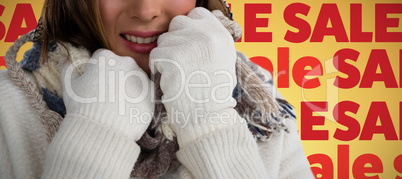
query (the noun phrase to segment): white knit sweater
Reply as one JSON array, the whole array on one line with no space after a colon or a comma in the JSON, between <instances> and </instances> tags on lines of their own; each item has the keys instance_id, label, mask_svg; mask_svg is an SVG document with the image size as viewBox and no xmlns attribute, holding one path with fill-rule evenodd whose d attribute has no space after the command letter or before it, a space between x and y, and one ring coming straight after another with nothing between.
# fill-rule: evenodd
<instances>
[{"instance_id":1,"label":"white knit sweater","mask_svg":"<svg viewBox=\"0 0 402 179\"><path fill-rule=\"evenodd\" d=\"M139 146L110 130L78 117L63 121L56 137L52 142L57 142L55 146L72 145L68 149L61 147L55 147L48 150L45 131L39 120L39 116L29 104L21 89L13 84L5 70L0 70L0 179L15 178L63 178L127 178L140 152ZM255 143L247 127L239 126L233 126L212 133L203 137L187 147L181 148L177 155L180 161L187 166L181 165L178 169L160 178L192 178L197 175L206 178L256 178L258 174L254 176L241 176L243 171L252 170L255 163L249 161L261 158L267 173L273 178L286 178L299 179L314 178L303 150L297 130L296 121L288 118L289 133L283 132L272 135L268 141ZM57 161L45 157L57 156ZM204 173L210 170L212 166L214 173ZM45 160L54 161L46 164ZM50 173L42 173L46 169Z\"/></svg>"}]
</instances>

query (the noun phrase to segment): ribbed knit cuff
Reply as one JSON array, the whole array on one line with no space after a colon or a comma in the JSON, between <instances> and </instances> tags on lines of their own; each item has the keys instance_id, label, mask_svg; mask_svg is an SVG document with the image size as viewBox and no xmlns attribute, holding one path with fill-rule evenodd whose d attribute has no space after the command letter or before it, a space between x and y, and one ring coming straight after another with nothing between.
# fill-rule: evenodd
<instances>
[{"instance_id":1,"label":"ribbed knit cuff","mask_svg":"<svg viewBox=\"0 0 402 179\"><path fill-rule=\"evenodd\" d=\"M189 169L195 178L251 178L255 179L262 178L266 179L270 178L259 154L257 145L246 125L240 124L242 125L232 125L199 138L189 145L185 146L179 150L176 154L179 160L185 167Z\"/></svg>"},{"instance_id":2,"label":"ribbed knit cuff","mask_svg":"<svg viewBox=\"0 0 402 179\"><path fill-rule=\"evenodd\" d=\"M84 118L88 118L96 122L97 122L105 127L111 128L112 130L117 131L131 139L139 140L139 138L133 136L142 136L142 134L137 134L136 127L140 127L140 121L136 121L136 119L130 117L130 111L126 110L124 115L119 115L119 109L114 107L106 102L96 103L87 104L80 106L81 105L73 106L77 108L70 111L74 111L74 115L78 115Z\"/></svg>"},{"instance_id":3,"label":"ribbed knit cuff","mask_svg":"<svg viewBox=\"0 0 402 179\"><path fill-rule=\"evenodd\" d=\"M226 127L234 125L246 125L246 121L240 117L236 110L231 108L215 112L202 112L196 113L185 118L182 118L182 116L178 116L178 121L183 121L180 123L173 123L172 127L173 127L177 135L177 139L180 147L185 147L190 144L195 140L199 138L209 134Z\"/></svg>"},{"instance_id":4,"label":"ribbed knit cuff","mask_svg":"<svg viewBox=\"0 0 402 179\"><path fill-rule=\"evenodd\" d=\"M73 115L67 115L61 125L56 135L53 139L46 153L46 160L45 169L42 178L128 178L137 159L140 152L140 147L133 141L122 135L102 126L97 123L79 116Z\"/></svg>"}]
</instances>

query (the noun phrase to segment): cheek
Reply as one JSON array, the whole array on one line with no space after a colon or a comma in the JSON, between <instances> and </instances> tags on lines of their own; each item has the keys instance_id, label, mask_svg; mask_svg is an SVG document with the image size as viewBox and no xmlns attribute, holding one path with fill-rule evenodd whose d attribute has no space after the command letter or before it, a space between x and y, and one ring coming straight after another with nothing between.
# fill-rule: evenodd
<instances>
[{"instance_id":1,"label":"cheek","mask_svg":"<svg viewBox=\"0 0 402 179\"><path fill-rule=\"evenodd\" d=\"M122 3L119 1L103 0L99 0L99 9L102 21L103 24L107 32L109 31L114 27L119 15L121 12L123 8L122 7Z\"/></svg>"},{"instance_id":2,"label":"cheek","mask_svg":"<svg viewBox=\"0 0 402 179\"><path fill-rule=\"evenodd\" d=\"M196 0L168 0L164 1L167 3L167 9L171 14L175 16L178 15L187 15L191 10L195 8Z\"/></svg>"},{"instance_id":3,"label":"cheek","mask_svg":"<svg viewBox=\"0 0 402 179\"><path fill-rule=\"evenodd\" d=\"M106 37L111 46L111 50L115 49L119 49L117 48L116 47L116 40L117 36L116 35L117 23L120 16L120 15L124 9L124 0L99 0L99 9L101 17L102 22L105 29Z\"/></svg>"},{"instance_id":4,"label":"cheek","mask_svg":"<svg viewBox=\"0 0 402 179\"><path fill-rule=\"evenodd\" d=\"M99 0L99 9L102 21L106 28L109 22L111 22L111 18L110 20L112 13L113 15L113 11L110 7L109 9L108 7L110 3L110 1L106 0Z\"/></svg>"}]
</instances>

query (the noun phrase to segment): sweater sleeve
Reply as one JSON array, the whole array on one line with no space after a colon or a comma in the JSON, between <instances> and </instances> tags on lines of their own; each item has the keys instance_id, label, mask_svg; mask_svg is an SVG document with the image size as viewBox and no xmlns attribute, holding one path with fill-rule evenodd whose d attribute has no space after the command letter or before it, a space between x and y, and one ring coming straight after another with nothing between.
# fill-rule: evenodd
<instances>
[{"instance_id":1,"label":"sweater sleeve","mask_svg":"<svg viewBox=\"0 0 402 179\"><path fill-rule=\"evenodd\" d=\"M279 178L288 179L311 179L315 178L310 168L308 161L304 152L302 144L297 131L296 121L292 120L291 122L289 119L288 124L289 133L283 133L283 147L279 171Z\"/></svg>"},{"instance_id":2,"label":"sweater sleeve","mask_svg":"<svg viewBox=\"0 0 402 179\"><path fill-rule=\"evenodd\" d=\"M225 128L217 130L201 137L194 141L193 143L181 148L176 154L181 163L186 167L195 178L266 178L271 178L265 168L258 151L258 147L254 139L248 129L246 125L240 124L236 125L231 125Z\"/></svg>"},{"instance_id":3,"label":"sweater sleeve","mask_svg":"<svg viewBox=\"0 0 402 179\"><path fill-rule=\"evenodd\" d=\"M287 102L274 85L272 76L269 72L265 70L260 67L258 67L260 73L264 74L265 78L265 83L271 84L271 91L275 94L275 98L281 108L282 112L286 113L287 118L284 119L288 128L287 132L283 132L277 136L273 136L274 139L272 141L270 145L277 145L273 148L264 151L264 149L260 147L261 152L268 152L275 150L282 150L276 154L278 156L270 156L271 159L275 158L279 159L279 165L275 164L276 169L280 169L270 173L275 173L276 178L285 179L306 179L315 178L312 172L305 154L299 135L297 126L296 113L294 107ZM270 141L265 142L270 144Z\"/></svg>"},{"instance_id":4,"label":"sweater sleeve","mask_svg":"<svg viewBox=\"0 0 402 179\"><path fill-rule=\"evenodd\" d=\"M271 90L275 96L275 98L281 108L282 112L286 113L288 118L284 119L288 128L287 132L283 132L277 135L272 137L273 139L264 143L260 143L260 151L264 153L268 153L268 157L263 160L267 160L266 165L274 165L267 168L274 169L271 173L275 178L286 179L312 179L316 177L314 177L304 151L298 131L297 124L296 116L296 112L293 106L288 103L280 93L273 83L273 79L270 73L258 66L258 71L265 76L265 83L270 84ZM271 145L271 147L265 149L264 145ZM271 152L275 150L277 152Z\"/></svg>"},{"instance_id":5,"label":"sweater sleeve","mask_svg":"<svg viewBox=\"0 0 402 179\"><path fill-rule=\"evenodd\" d=\"M57 133L53 139L47 151L46 156L45 170L43 174L42 178L128 178L137 159L140 152L140 147L133 141L121 134L84 117L76 115L71 115L67 114L60 127Z\"/></svg>"},{"instance_id":6,"label":"sweater sleeve","mask_svg":"<svg viewBox=\"0 0 402 179\"><path fill-rule=\"evenodd\" d=\"M0 178L15 178L15 176L13 176L12 169L12 165L7 146L6 140L3 132L1 126L0 128L0 166Z\"/></svg>"},{"instance_id":7,"label":"sweater sleeve","mask_svg":"<svg viewBox=\"0 0 402 179\"><path fill-rule=\"evenodd\" d=\"M137 159L140 152L140 148L134 141L129 139L119 132L99 124L89 119L85 119L81 116L73 115L67 115L64 119L58 131L49 146L46 141L46 134L45 130L40 122L39 115L30 105L21 89L14 84L7 75L6 70L0 70L0 81L3 83L0 87L0 93L3 98L0 103L0 178L41 178L83 178L128 178Z\"/></svg>"},{"instance_id":8,"label":"sweater sleeve","mask_svg":"<svg viewBox=\"0 0 402 179\"><path fill-rule=\"evenodd\" d=\"M288 128L288 132L281 131L283 132L273 134L268 141L261 141L257 142L260 154L263 160L267 170L273 178L294 178L299 179L315 178L313 175L306 157L298 132L295 109L283 97L274 85L274 81L271 74L266 70L250 61L246 55L238 51L237 54L260 78L267 84L278 103L281 108L282 112L286 113L287 118L284 119Z\"/></svg>"},{"instance_id":9,"label":"sweater sleeve","mask_svg":"<svg viewBox=\"0 0 402 179\"><path fill-rule=\"evenodd\" d=\"M30 106L24 93L21 89L12 82L7 73L7 70L0 70L0 79L1 83L0 88L0 94L1 98L0 103L0 178L40 178L43 171L42 169L45 150L48 146L46 142L46 135L43 126L39 121L39 117L36 111ZM27 73L28 77L31 77L29 73Z\"/></svg>"}]
</instances>

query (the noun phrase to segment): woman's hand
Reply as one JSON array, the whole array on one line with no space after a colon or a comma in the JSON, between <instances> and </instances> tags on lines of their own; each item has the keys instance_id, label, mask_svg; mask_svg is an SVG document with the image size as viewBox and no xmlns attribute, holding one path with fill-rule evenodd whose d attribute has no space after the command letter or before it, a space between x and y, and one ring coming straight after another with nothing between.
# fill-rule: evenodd
<instances>
[{"instance_id":1,"label":"woman's hand","mask_svg":"<svg viewBox=\"0 0 402 179\"><path fill-rule=\"evenodd\" d=\"M77 115L94 121L137 142L150 124L154 110L154 101L151 97L153 96L154 90L153 82L149 79L147 75L136 63L132 58L119 56L108 50L104 49L100 49L95 51L91 59L85 64L86 66L84 73L80 76L68 59L61 67L62 75L63 97L68 115Z\"/></svg>"},{"instance_id":2,"label":"woman's hand","mask_svg":"<svg viewBox=\"0 0 402 179\"><path fill-rule=\"evenodd\" d=\"M209 11L203 8L195 8L186 16L177 16L171 22L170 27L168 32L161 35L158 40L158 47L153 50L150 55L150 66L152 73L160 72L162 74L160 85L163 92L162 100L169 115L169 121L177 135L178 141L180 146L185 146L194 140L213 131L241 121L236 111L233 109L236 103L232 96L232 92L237 82L235 72L236 53L233 38L217 18ZM216 13L222 13L218 11Z\"/></svg>"}]
</instances>

